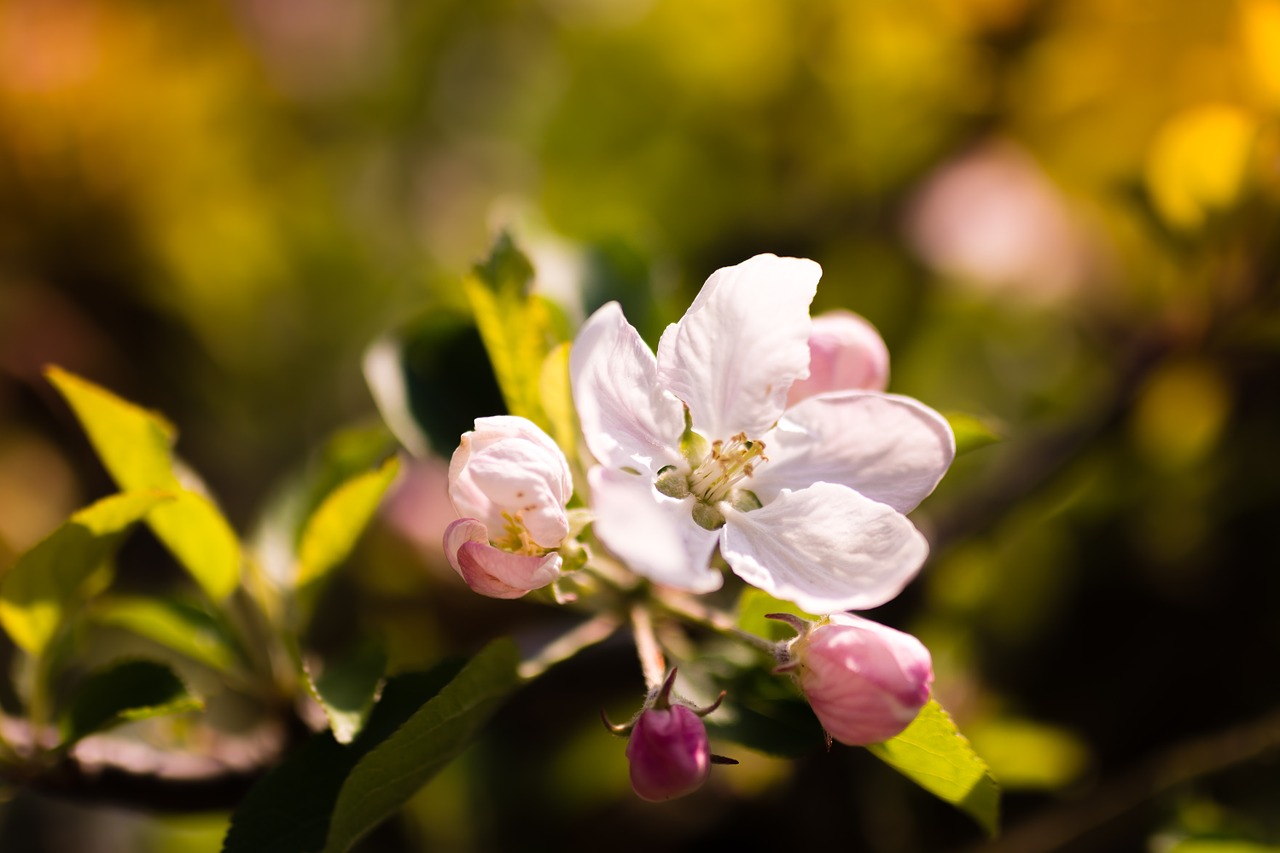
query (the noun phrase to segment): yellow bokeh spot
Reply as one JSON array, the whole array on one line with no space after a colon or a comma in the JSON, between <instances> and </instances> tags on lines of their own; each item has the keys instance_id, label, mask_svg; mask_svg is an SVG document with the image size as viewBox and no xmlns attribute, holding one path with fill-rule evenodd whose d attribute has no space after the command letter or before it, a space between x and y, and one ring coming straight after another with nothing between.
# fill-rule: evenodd
<instances>
[{"instance_id":1,"label":"yellow bokeh spot","mask_svg":"<svg viewBox=\"0 0 1280 853\"><path fill-rule=\"evenodd\" d=\"M1240 5L1240 33L1254 83L1260 96L1271 106L1280 108L1280 0L1243 0Z\"/></svg>"},{"instance_id":2,"label":"yellow bokeh spot","mask_svg":"<svg viewBox=\"0 0 1280 853\"><path fill-rule=\"evenodd\" d=\"M1138 401L1131 424L1133 435L1142 454L1162 467L1175 469L1198 461L1215 445L1226 422L1231 402L1229 391L1220 374L1211 367L1198 362L1181 362L1164 367L1149 380Z\"/></svg>"},{"instance_id":3,"label":"yellow bokeh spot","mask_svg":"<svg viewBox=\"0 0 1280 853\"><path fill-rule=\"evenodd\" d=\"M1026 790L1053 790L1067 786L1080 777L1090 762L1089 751L1080 739L1068 731L1052 726L1027 720L1002 718L965 725L965 734L990 767L994 777L1006 788Z\"/></svg>"},{"instance_id":4,"label":"yellow bokeh spot","mask_svg":"<svg viewBox=\"0 0 1280 853\"><path fill-rule=\"evenodd\" d=\"M1146 185L1157 211L1172 226L1188 230L1200 227L1212 213L1230 208L1242 192L1256 130L1255 119L1242 109L1226 104L1205 104L1179 112L1160 127L1149 149L1145 169Z\"/></svg>"}]
</instances>

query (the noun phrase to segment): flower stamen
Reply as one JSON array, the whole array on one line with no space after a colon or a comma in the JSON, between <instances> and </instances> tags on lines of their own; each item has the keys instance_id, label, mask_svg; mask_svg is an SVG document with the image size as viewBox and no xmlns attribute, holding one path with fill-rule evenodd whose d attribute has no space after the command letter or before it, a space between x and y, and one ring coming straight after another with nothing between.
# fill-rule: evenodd
<instances>
[{"instance_id":1,"label":"flower stamen","mask_svg":"<svg viewBox=\"0 0 1280 853\"><path fill-rule=\"evenodd\" d=\"M763 442L751 439L743 432L732 437L727 443L721 440L712 441L710 452L701 462L689 477L689 489L703 501L712 504L725 500L738 482L753 475L757 461L762 462L767 461L764 451L765 447Z\"/></svg>"}]
</instances>

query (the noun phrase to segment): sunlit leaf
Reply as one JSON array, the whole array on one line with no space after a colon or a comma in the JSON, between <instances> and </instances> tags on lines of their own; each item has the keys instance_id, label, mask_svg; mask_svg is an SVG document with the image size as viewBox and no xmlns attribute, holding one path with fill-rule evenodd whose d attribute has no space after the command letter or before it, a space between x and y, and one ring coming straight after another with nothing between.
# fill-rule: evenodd
<instances>
[{"instance_id":1,"label":"sunlit leaf","mask_svg":"<svg viewBox=\"0 0 1280 853\"><path fill-rule=\"evenodd\" d=\"M947 412L945 416L950 425L955 436L957 457L977 449L1002 441L1003 437L994 427L984 420L973 415L959 412Z\"/></svg>"},{"instance_id":2,"label":"sunlit leaf","mask_svg":"<svg viewBox=\"0 0 1280 853\"><path fill-rule=\"evenodd\" d=\"M991 835L998 833L1000 790L984 761L977 755L936 700L931 700L907 729L892 740L867 747L870 752L939 798L956 806L971 816Z\"/></svg>"},{"instance_id":3,"label":"sunlit leaf","mask_svg":"<svg viewBox=\"0 0 1280 853\"><path fill-rule=\"evenodd\" d=\"M57 367L48 367L45 374L72 408L104 466L123 490L154 489L176 490L181 487L173 469L171 450L177 431L159 414L139 407L86 380Z\"/></svg>"},{"instance_id":4,"label":"sunlit leaf","mask_svg":"<svg viewBox=\"0 0 1280 853\"><path fill-rule=\"evenodd\" d=\"M517 666L519 661L515 645L506 639L493 642L474 657L450 684L414 714L397 731L359 760L346 780L336 802L325 849L329 853L347 850L362 836L401 807L431 777L465 749L518 684Z\"/></svg>"},{"instance_id":5,"label":"sunlit leaf","mask_svg":"<svg viewBox=\"0 0 1280 853\"><path fill-rule=\"evenodd\" d=\"M0 583L0 623L17 645L32 655L41 655L71 611L84 598L93 575L114 552L129 527L172 496L162 492L129 492L111 496L77 512L51 534L19 557Z\"/></svg>"},{"instance_id":6,"label":"sunlit leaf","mask_svg":"<svg viewBox=\"0 0 1280 853\"><path fill-rule=\"evenodd\" d=\"M80 685L62 722L65 747L86 736L131 721L198 710L203 707L203 703L189 693L184 683L169 667L152 661L134 660L120 663L92 674Z\"/></svg>"},{"instance_id":7,"label":"sunlit leaf","mask_svg":"<svg viewBox=\"0 0 1280 853\"><path fill-rule=\"evenodd\" d=\"M569 373L570 343L562 343L551 350L544 361L540 378L540 394L550 427L550 434L569 459L575 458L578 428L578 424L570 386Z\"/></svg>"},{"instance_id":8,"label":"sunlit leaf","mask_svg":"<svg viewBox=\"0 0 1280 853\"><path fill-rule=\"evenodd\" d=\"M146 518L154 532L214 602L224 599L235 589L239 581L241 552L238 538L223 515L207 497L187 489L175 493L175 500L155 510Z\"/></svg>"},{"instance_id":9,"label":"sunlit leaf","mask_svg":"<svg viewBox=\"0 0 1280 853\"><path fill-rule=\"evenodd\" d=\"M190 659L226 673L235 667L238 657L229 639L218 623L204 610L185 602L169 599L123 596L103 599L94 606L92 619L98 624L126 630L153 641Z\"/></svg>"},{"instance_id":10,"label":"sunlit leaf","mask_svg":"<svg viewBox=\"0 0 1280 853\"><path fill-rule=\"evenodd\" d=\"M543 362L550 350L565 337L548 302L530 292L534 271L529 261L514 245L506 233L499 236L485 262L476 265L464 282L464 287L509 412L530 419L545 429L551 428L540 394Z\"/></svg>"},{"instance_id":11,"label":"sunlit leaf","mask_svg":"<svg viewBox=\"0 0 1280 853\"><path fill-rule=\"evenodd\" d=\"M94 384L56 367L50 367L45 373L72 408L108 472L123 490L159 489L174 493L174 500L156 508L147 519L154 532L213 600L224 599L239 584L240 544L228 522L209 499L183 487L175 471L171 448L176 434L174 428L160 416L124 400Z\"/></svg>"},{"instance_id":12,"label":"sunlit leaf","mask_svg":"<svg viewBox=\"0 0 1280 853\"><path fill-rule=\"evenodd\" d=\"M325 666L317 678L308 670L306 674L308 686L313 696L321 705L329 721L334 738L340 743L347 744L352 741L364 725L374 704L387 662L386 651L370 644Z\"/></svg>"},{"instance_id":13,"label":"sunlit leaf","mask_svg":"<svg viewBox=\"0 0 1280 853\"><path fill-rule=\"evenodd\" d=\"M379 503L399 470L399 458L392 457L376 470L357 475L330 493L308 520L300 540L297 584L301 586L319 579L346 558L376 510Z\"/></svg>"}]
</instances>

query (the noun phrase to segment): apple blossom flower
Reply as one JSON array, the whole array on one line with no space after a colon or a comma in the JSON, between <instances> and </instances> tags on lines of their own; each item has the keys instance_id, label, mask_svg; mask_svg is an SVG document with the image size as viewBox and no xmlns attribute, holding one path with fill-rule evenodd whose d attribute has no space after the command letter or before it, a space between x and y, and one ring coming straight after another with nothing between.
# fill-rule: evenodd
<instances>
[{"instance_id":1,"label":"apple blossom flower","mask_svg":"<svg viewBox=\"0 0 1280 853\"><path fill-rule=\"evenodd\" d=\"M449 466L449 497L460 518L449 525L444 534L444 550L451 565L475 592L494 598L516 598L556 581L563 561L556 551L570 532L566 506L573 490L571 473L563 453L550 437L529 420L509 415L476 419L474 431L465 432Z\"/></svg>"},{"instance_id":2,"label":"apple blossom flower","mask_svg":"<svg viewBox=\"0 0 1280 853\"><path fill-rule=\"evenodd\" d=\"M928 700L933 677L931 657L925 646L908 634L852 614L836 613L815 624L796 625L801 633L785 650L787 661L778 669L792 672L822 725L832 738L847 745L862 746L890 739L908 727Z\"/></svg>"},{"instance_id":3,"label":"apple blossom flower","mask_svg":"<svg viewBox=\"0 0 1280 853\"><path fill-rule=\"evenodd\" d=\"M656 582L699 593L720 588L724 577L709 564L716 545L732 570L748 583L814 613L875 607L894 597L916 573L927 555L927 543L905 515L932 491L954 457L954 436L940 414L910 398L865 389L821 393L786 406L793 383L809 376L811 324L808 309L822 270L810 260L760 255L712 274L684 316L662 334L656 359L614 302L601 307L581 328L570 357L571 382L585 441L598 464L588 472L596 536L636 572Z\"/></svg>"}]
</instances>

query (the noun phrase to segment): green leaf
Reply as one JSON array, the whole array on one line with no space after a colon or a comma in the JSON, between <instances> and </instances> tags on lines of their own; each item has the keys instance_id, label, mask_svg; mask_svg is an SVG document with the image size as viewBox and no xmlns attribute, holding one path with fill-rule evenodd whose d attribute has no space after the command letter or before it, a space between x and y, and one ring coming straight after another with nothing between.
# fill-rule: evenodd
<instances>
[{"instance_id":1,"label":"green leaf","mask_svg":"<svg viewBox=\"0 0 1280 853\"><path fill-rule=\"evenodd\" d=\"M104 466L122 490L156 489L177 490L180 484L173 470L171 448L176 436L176 429L160 415L137 406L86 380L57 367L48 367L45 374L71 406Z\"/></svg>"},{"instance_id":2,"label":"green leaf","mask_svg":"<svg viewBox=\"0 0 1280 853\"><path fill-rule=\"evenodd\" d=\"M544 360L553 347L567 338L550 303L530 292L535 271L529 261L515 246L509 235L502 233L496 240L487 259L474 267L472 273L464 279L463 285L509 413L527 418L548 431L551 425L541 400L541 376Z\"/></svg>"},{"instance_id":3,"label":"green leaf","mask_svg":"<svg viewBox=\"0 0 1280 853\"><path fill-rule=\"evenodd\" d=\"M51 534L19 557L0 583L0 623L18 646L36 657L42 654L72 610L87 597L96 571L113 555L127 529L163 502L172 499L171 494L151 491L122 493L105 498L75 513Z\"/></svg>"},{"instance_id":4,"label":"green leaf","mask_svg":"<svg viewBox=\"0 0 1280 853\"><path fill-rule=\"evenodd\" d=\"M151 661L135 660L120 663L92 674L80 685L62 722L64 748L86 736L125 722L203 709L203 703L188 692L186 686L168 666Z\"/></svg>"},{"instance_id":5,"label":"green leaf","mask_svg":"<svg viewBox=\"0 0 1280 853\"><path fill-rule=\"evenodd\" d=\"M431 451L447 459L457 446L461 434L473 427L474 417L503 413L505 406L479 332L471 316L437 308L422 315L372 344L365 354L363 365L365 378L380 413L395 436L414 456L425 457Z\"/></svg>"},{"instance_id":6,"label":"green leaf","mask_svg":"<svg viewBox=\"0 0 1280 853\"><path fill-rule=\"evenodd\" d=\"M396 732L358 761L338 794L325 848L326 853L348 850L356 841L399 808L476 737L493 714L520 682L517 672L519 657L512 641L504 639L490 644L470 661L452 682L408 719Z\"/></svg>"},{"instance_id":7,"label":"green leaf","mask_svg":"<svg viewBox=\"0 0 1280 853\"><path fill-rule=\"evenodd\" d=\"M817 621L820 617L805 612L794 603L778 599L761 590L747 586L739 598L737 622L739 628L757 636L774 641L782 641L792 639L797 632L784 622L765 618L767 614L778 613L789 613L811 621Z\"/></svg>"},{"instance_id":8,"label":"green leaf","mask_svg":"<svg viewBox=\"0 0 1280 853\"><path fill-rule=\"evenodd\" d=\"M155 533L214 602L224 600L239 584L241 553L239 540L223 515L207 497L193 491L180 490L172 503L158 507L148 517L147 521Z\"/></svg>"},{"instance_id":9,"label":"green leaf","mask_svg":"<svg viewBox=\"0 0 1280 853\"><path fill-rule=\"evenodd\" d=\"M399 458L391 457L376 470L355 476L329 494L307 521L300 540L297 585L302 586L321 578L348 556L399 470Z\"/></svg>"},{"instance_id":10,"label":"green leaf","mask_svg":"<svg viewBox=\"0 0 1280 853\"><path fill-rule=\"evenodd\" d=\"M992 836L998 833L1000 791L987 766L957 729L949 716L935 700L931 700L907 729L892 740L866 747L871 753L941 799L956 806L971 816Z\"/></svg>"},{"instance_id":11,"label":"green leaf","mask_svg":"<svg viewBox=\"0 0 1280 853\"><path fill-rule=\"evenodd\" d=\"M737 671L732 679L716 685L726 690L726 697L720 708L706 718L705 722L709 733L713 738L730 741L764 754L788 758L798 758L821 749L825 742L825 733L809 706L801 697L789 678L778 677L762 667L749 667Z\"/></svg>"},{"instance_id":12,"label":"green leaf","mask_svg":"<svg viewBox=\"0 0 1280 853\"><path fill-rule=\"evenodd\" d=\"M228 635L214 618L199 607L179 600L123 596L102 599L93 606L92 620L98 624L126 630L151 640L188 658L222 672L229 672L237 666L238 656Z\"/></svg>"},{"instance_id":13,"label":"green leaf","mask_svg":"<svg viewBox=\"0 0 1280 853\"><path fill-rule=\"evenodd\" d=\"M240 544L229 524L209 499L183 487L175 470L171 448L177 432L163 417L124 400L98 386L57 367L49 367L45 373L72 408L108 472L123 491L158 490L172 492L176 499L156 508L147 519L154 532L213 600L220 601L238 586L240 565Z\"/></svg>"},{"instance_id":14,"label":"green leaf","mask_svg":"<svg viewBox=\"0 0 1280 853\"><path fill-rule=\"evenodd\" d=\"M987 421L971 414L956 412L947 412L945 416L955 436L956 444L956 455L959 456L980 448L1003 440L1003 435Z\"/></svg>"},{"instance_id":15,"label":"green leaf","mask_svg":"<svg viewBox=\"0 0 1280 853\"><path fill-rule=\"evenodd\" d=\"M364 728L349 746L338 744L329 731L315 735L251 789L233 815L222 853L314 853L324 846L331 815L343 784L357 761L394 732L459 674L464 663L450 660L425 673L402 674L389 679Z\"/></svg>"},{"instance_id":16,"label":"green leaf","mask_svg":"<svg viewBox=\"0 0 1280 853\"><path fill-rule=\"evenodd\" d=\"M388 657L384 650L373 644L358 649L324 668L317 679L309 669L305 672L309 690L325 711L335 740L342 744L350 744L365 724L382 683Z\"/></svg>"}]
</instances>

